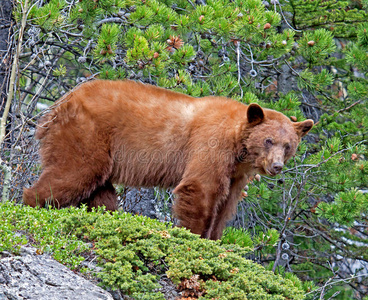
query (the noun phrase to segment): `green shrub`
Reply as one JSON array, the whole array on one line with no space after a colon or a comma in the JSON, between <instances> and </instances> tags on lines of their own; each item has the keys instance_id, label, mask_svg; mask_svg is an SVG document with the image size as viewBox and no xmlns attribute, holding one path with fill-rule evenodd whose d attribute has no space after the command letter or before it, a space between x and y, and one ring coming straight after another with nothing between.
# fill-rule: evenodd
<instances>
[{"instance_id":1,"label":"green shrub","mask_svg":"<svg viewBox=\"0 0 368 300\"><path fill-rule=\"evenodd\" d=\"M136 299L164 299L164 295L159 290L159 277L165 274L181 289L186 289L182 282L190 279L199 285L195 291L200 299L304 299L304 293L301 282L296 278L288 279L266 270L261 266L243 257L250 250L234 244L221 245L219 241L205 240L183 228L172 227L170 223L163 223L144 217L119 212L107 213L102 210L87 212L85 208L71 208L59 210L49 209L36 209L10 203L0 203L0 214L2 221L0 225L0 249L18 253L20 246L29 243L38 248L38 253L48 252L57 260L73 269L81 270L84 253L96 255L98 264L102 269L95 274L103 286L118 289Z\"/></svg>"}]
</instances>

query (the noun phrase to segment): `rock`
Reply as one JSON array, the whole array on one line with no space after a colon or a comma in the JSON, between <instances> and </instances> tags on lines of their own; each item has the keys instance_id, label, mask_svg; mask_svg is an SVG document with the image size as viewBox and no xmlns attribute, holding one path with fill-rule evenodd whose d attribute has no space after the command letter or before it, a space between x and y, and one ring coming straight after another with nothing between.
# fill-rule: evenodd
<instances>
[{"instance_id":1,"label":"rock","mask_svg":"<svg viewBox=\"0 0 368 300\"><path fill-rule=\"evenodd\" d=\"M146 216L152 218L156 218L155 208L154 203L155 197L153 189L143 188L127 188L121 198L121 203L120 205L124 211L129 212L133 214L137 214Z\"/></svg>"},{"instance_id":2,"label":"rock","mask_svg":"<svg viewBox=\"0 0 368 300\"><path fill-rule=\"evenodd\" d=\"M164 298L167 299L181 299L180 294L180 293L178 290L176 285L165 275L163 275L158 282L161 286L161 287L159 290L160 292L164 294Z\"/></svg>"},{"instance_id":3,"label":"rock","mask_svg":"<svg viewBox=\"0 0 368 300\"><path fill-rule=\"evenodd\" d=\"M157 219L161 221L170 222L175 222L171 215L172 202L174 197L171 191L169 190L164 191L164 190L149 188L129 188L128 186L120 196L120 200L118 205L123 211L128 212L134 214L146 216L150 218Z\"/></svg>"},{"instance_id":4,"label":"rock","mask_svg":"<svg viewBox=\"0 0 368 300\"><path fill-rule=\"evenodd\" d=\"M7 257L0 259L0 300L21 300L25 299L34 300L76 300L113 300L113 297L106 291L74 273L63 265L46 255L38 255L30 247L26 247L20 251L23 256Z\"/></svg>"}]
</instances>

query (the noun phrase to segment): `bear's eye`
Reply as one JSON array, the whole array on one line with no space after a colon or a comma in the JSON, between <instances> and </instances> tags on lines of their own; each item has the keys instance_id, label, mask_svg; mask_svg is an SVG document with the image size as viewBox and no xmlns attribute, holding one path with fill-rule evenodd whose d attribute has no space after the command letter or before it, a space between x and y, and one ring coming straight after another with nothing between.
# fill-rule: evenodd
<instances>
[{"instance_id":1,"label":"bear's eye","mask_svg":"<svg viewBox=\"0 0 368 300\"><path fill-rule=\"evenodd\" d=\"M289 152L291 148L290 144L286 144L284 145L285 151L285 152Z\"/></svg>"},{"instance_id":2,"label":"bear's eye","mask_svg":"<svg viewBox=\"0 0 368 300\"><path fill-rule=\"evenodd\" d=\"M270 138L266 138L268 139L265 139L264 143L266 147L271 147L273 144L273 140Z\"/></svg>"}]
</instances>

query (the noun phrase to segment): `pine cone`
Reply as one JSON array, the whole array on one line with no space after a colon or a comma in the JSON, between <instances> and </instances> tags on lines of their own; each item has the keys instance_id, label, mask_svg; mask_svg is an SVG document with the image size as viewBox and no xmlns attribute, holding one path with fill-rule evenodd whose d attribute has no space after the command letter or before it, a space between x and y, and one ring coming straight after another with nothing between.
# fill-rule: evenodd
<instances>
[{"instance_id":1,"label":"pine cone","mask_svg":"<svg viewBox=\"0 0 368 300\"><path fill-rule=\"evenodd\" d=\"M179 36L170 36L170 37L167 41L167 43L171 46L176 49L178 49L183 46L184 42L181 40Z\"/></svg>"}]
</instances>

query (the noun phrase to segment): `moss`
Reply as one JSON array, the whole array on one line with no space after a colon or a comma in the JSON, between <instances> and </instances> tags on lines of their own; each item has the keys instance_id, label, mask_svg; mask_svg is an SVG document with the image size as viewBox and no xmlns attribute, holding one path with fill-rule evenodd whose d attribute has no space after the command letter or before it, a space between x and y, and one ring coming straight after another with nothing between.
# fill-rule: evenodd
<instances>
[{"instance_id":1,"label":"moss","mask_svg":"<svg viewBox=\"0 0 368 300\"><path fill-rule=\"evenodd\" d=\"M287 279L266 270L261 266L242 257L248 250L237 245L221 245L219 241L204 240L184 229L173 227L168 223L163 223L144 217L119 212L107 213L102 210L88 212L84 209L71 208L61 210L47 209L34 209L10 203L0 204L0 215L3 221L0 225L0 249L17 253L21 244L27 243L23 235L14 236L14 232L21 231L27 235L29 242L39 248L41 252L46 250L58 260L72 268L79 269L86 253L95 255L101 270L96 275L104 286L119 290L135 299L164 299L164 295L159 290L160 286L158 283L160 276L168 276L182 290L186 290L202 299L305 299L301 283L297 278ZM195 277L196 288L192 290L184 281Z\"/></svg>"}]
</instances>

